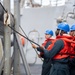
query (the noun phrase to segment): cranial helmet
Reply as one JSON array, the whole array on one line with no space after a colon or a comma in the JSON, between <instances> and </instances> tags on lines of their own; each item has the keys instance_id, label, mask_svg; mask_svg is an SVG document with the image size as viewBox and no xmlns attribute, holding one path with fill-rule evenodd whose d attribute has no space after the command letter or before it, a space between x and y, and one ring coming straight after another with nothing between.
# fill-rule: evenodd
<instances>
[{"instance_id":1,"label":"cranial helmet","mask_svg":"<svg viewBox=\"0 0 75 75\"><path fill-rule=\"evenodd\" d=\"M45 34L49 34L49 35L53 36L53 31L51 30L46 30Z\"/></svg>"},{"instance_id":2,"label":"cranial helmet","mask_svg":"<svg viewBox=\"0 0 75 75\"><path fill-rule=\"evenodd\" d=\"M70 28L68 24L66 23L62 23L58 24L58 29L65 31L65 32L69 32L70 30Z\"/></svg>"},{"instance_id":3,"label":"cranial helmet","mask_svg":"<svg viewBox=\"0 0 75 75\"><path fill-rule=\"evenodd\" d=\"M75 29L75 24L71 26L70 31L74 31Z\"/></svg>"}]
</instances>

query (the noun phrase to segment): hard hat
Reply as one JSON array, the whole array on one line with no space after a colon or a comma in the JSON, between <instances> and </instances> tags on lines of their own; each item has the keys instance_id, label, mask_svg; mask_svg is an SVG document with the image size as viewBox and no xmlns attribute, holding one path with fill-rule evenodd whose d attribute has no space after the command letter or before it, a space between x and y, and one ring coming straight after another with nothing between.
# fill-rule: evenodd
<instances>
[{"instance_id":1,"label":"hard hat","mask_svg":"<svg viewBox=\"0 0 75 75\"><path fill-rule=\"evenodd\" d=\"M75 24L71 26L70 31L74 31L75 29Z\"/></svg>"},{"instance_id":2,"label":"hard hat","mask_svg":"<svg viewBox=\"0 0 75 75\"><path fill-rule=\"evenodd\" d=\"M63 25L63 23L59 23L57 27L57 29L61 29Z\"/></svg>"},{"instance_id":3,"label":"hard hat","mask_svg":"<svg viewBox=\"0 0 75 75\"><path fill-rule=\"evenodd\" d=\"M49 35L53 36L53 31L51 30L46 30L45 34L49 34Z\"/></svg>"},{"instance_id":4,"label":"hard hat","mask_svg":"<svg viewBox=\"0 0 75 75\"><path fill-rule=\"evenodd\" d=\"M65 31L65 32L69 32L70 30L70 28L68 24L67 23L63 23L62 27L59 29Z\"/></svg>"}]
</instances>

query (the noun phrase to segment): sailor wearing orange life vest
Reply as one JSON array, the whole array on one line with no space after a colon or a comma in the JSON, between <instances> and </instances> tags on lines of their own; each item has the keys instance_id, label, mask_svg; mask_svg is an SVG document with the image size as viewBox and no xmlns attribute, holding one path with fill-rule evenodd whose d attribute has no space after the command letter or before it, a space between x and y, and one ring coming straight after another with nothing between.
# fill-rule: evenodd
<instances>
[{"instance_id":1,"label":"sailor wearing orange life vest","mask_svg":"<svg viewBox=\"0 0 75 75\"><path fill-rule=\"evenodd\" d=\"M75 41L75 25L72 25L70 29L69 35L70 34L72 36L72 40ZM71 54L75 55L73 54L75 54L75 43L71 43ZM75 57L75 56L72 56L70 54L70 57L71 59Z\"/></svg>"},{"instance_id":2,"label":"sailor wearing orange life vest","mask_svg":"<svg viewBox=\"0 0 75 75\"><path fill-rule=\"evenodd\" d=\"M42 42L42 47L46 49L47 49L50 44L53 39L54 41L54 38L52 38L53 34L53 31L51 30L46 30L45 35L45 40L43 44ZM40 57L44 56L43 55L42 51L40 54Z\"/></svg>"},{"instance_id":3,"label":"sailor wearing orange life vest","mask_svg":"<svg viewBox=\"0 0 75 75\"><path fill-rule=\"evenodd\" d=\"M74 56L70 55L70 61L69 65L70 69L70 75L75 75L75 48L75 43L71 43L71 54L73 54ZM73 25L72 25L70 29L70 33L69 34L73 37L73 41L75 41L75 24Z\"/></svg>"},{"instance_id":4,"label":"sailor wearing orange life vest","mask_svg":"<svg viewBox=\"0 0 75 75\"><path fill-rule=\"evenodd\" d=\"M58 39L54 41L54 44L53 47L49 51L45 49L43 49L40 51L40 49L38 49L38 47L33 46L33 48L37 48L38 51L40 51L40 52L44 52L44 55L47 58L51 59L52 62L52 67L51 67L50 74L49 75L69 75L69 68L67 64L69 60L69 55L67 53L69 51L70 48L70 42L69 41L67 41L68 40L68 36L67 35L63 35L63 34L67 34L68 31L69 31L69 25L65 23L60 23L60 25L63 25L60 27L61 32L60 33L61 36L59 36L59 39ZM66 39L67 39L67 40Z\"/></svg>"},{"instance_id":5,"label":"sailor wearing orange life vest","mask_svg":"<svg viewBox=\"0 0 75 75\"><path fill-rule=\"evenodd\" d=\"M45 60L43 62L41 75L49 75L49 72L51 67L50 60L46 58L45 57L42 51L40 54L40 58L41 57ZM42 45L43 48L47 49L48 47L51 43L52 40L53 42L54 38L52 38L53 34L53 31L51 30L46 30L45 35L45 40L43 44Z\"/></svg>"}]
</instances>

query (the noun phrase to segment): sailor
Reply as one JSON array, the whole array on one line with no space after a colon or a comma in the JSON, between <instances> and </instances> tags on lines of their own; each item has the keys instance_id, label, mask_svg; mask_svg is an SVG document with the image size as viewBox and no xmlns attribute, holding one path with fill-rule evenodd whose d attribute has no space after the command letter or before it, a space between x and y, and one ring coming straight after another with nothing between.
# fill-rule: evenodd
<instances>
[{"instance_id":1,"label":"sailor","mask_svg":"<svg viewBox=\"0 0 75 75\"><path fill-rule=\"evenodd\" d=\"M39 57L44 59L43 62L41 75L49 75L50 70L51 66L50 61L49 59L45 57L43 52L40 52ZM45 41L42 43L41 48L44 48L48 50L49 49L47 49L49 45L50 45L52 40L54 40L53 36L52 38L53 34L53 31L50 29L49 29L45 31Z\"/></svg>"},{"instance_id":2,"label":"sailor","mask_svg":"<svg viewBox=\"0 0 75 75\"><path fill-rule=\"evenodd\" d=\"M74 55L70 55L70 61L69 65L70 69L70 75L75 75L75 43L71 43L71 52L70 53ZM73 37L73 41L75 41L75 24L73 25L72 25L70 29L70 33L69 34Z\"/></svg>"},{"instance_id":3,"label":"sailor","mask_svg":"<svg viewBox=\"0 0 75 75\"><path fill-rule=\"evenodd\" d=\"M43 52L41 52L39 56L40 57L44 59L43 62L41 75L49 75L50 70L51 66L50 60L48 59L44 56ZM53 36L53 31L51 30L46 30L45 33L45 40L41 47L42 47L48 50L48 47L54 39L52 36Z\"/></svg>"},{"instance_id":4,"label":"sailor","mask_svg":"<svg viewBox=\"0 0 75 75\"><path fill-rule=\"evenodd\" d=\"M39 49L39 47L36 46L36 45L32 44L32 46L33 48L37 48L38 51L40 51L40 52L44 52L44 55L46 58L49 58L51 61L52 62L52 66L50 71L50 74L49 75L69 75L70 73L69 73L68 61L69 61L69 56L68 53L70 49L70 45L72 41L69 40L71 38L71 36L68 36L68 34L67 34L69 31L70 28L69 28L69 25L67 23L60 23L60 25L62 25L62 27L60 27L60 29L61 31L60 31L60 36L59 36L59 39L57 39L53 42L53 44L52 44L52 48L50 48L50 50L47 50L47 49ZM41 47L40 48L41 48Z\"/></svg>"}]
</instances>

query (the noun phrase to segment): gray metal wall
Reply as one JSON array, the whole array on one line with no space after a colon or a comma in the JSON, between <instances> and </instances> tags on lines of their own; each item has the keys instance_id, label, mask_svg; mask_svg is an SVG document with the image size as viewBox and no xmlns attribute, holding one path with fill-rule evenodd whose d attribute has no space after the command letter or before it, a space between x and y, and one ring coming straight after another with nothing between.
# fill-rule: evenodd
<instances>
[{"instance_id":1,"label":"gray metal wall","mask_svg":"<svg viewBox=\"0 0 75 75\"><path fill-rule=\"evenodd\" d=\"M48 29L53 29L51 30L55 31L57 26L56 19L57 18L63 14L63 9L64 11L64 16L66 16L66 15L70 10L72 13L73 9L72 5L67 4L69 5L65 6L57 7L49 7L35 8L31 8L27 9L23 8L22 11L21 21L21 25L23 29L26 33L28 35L29 32L35 29L36 30L40 33L40 37L42 37L42 39L40 38L39 40L41 45L42 41L43 43L44 37L44 32ZM67 18L67 22L71 25L70 26L75 23L73 19ZM37 61L38 63L41 61ZM65 7L65 11L64 9Z\"/></svg>"},{"instance_id":2,"label":"gray metal wall","mask_svg":"<svg viewBox=\"0 0 75 75\"><path fill-rule=\"evenodd\" d=\"M40 32L41 36L44 35L45 30L48 29L52 29L54 32L56 28L57 23L56 25L56 18L57 18L62 15L63 11L63 10L65 6L62 7L54 7L50 8L52 7L37 8L31 8L27 9L23 8L23 10L21 18L21 25L27 34L28 34L28 32L34 29L38 30ZM72 9L66 7L65 11L65 15L69 12L67 11L72 11L73 7ZM68 22L70 25L74 23L75 23L73 19L69 19L68 17Z\"/></svg>"}]
</instances>

